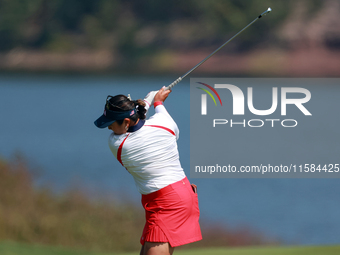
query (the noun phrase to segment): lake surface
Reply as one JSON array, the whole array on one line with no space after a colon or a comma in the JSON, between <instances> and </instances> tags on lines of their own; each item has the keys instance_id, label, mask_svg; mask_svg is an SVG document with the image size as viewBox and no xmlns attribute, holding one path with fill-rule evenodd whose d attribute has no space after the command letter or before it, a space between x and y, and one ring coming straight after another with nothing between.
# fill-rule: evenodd
<instances>
[{"instance_id":1,"label":"lake surface","mask_svg":"<svg viewBox=\"0 0 340 255\"><path fill-rule=\"evenodd\" d=\"M116 160L108 148L108 137L110 133L108 129L100 130L94 126L93 121L102 114L106 95L131 94L133 99L142 98L151 90L156 90L170 83L178 77L138 77L80 76L16 75L0 75L0 111L1 121L0 144L0 157L9 158L19 151L29 160L31 164L41 169L38 184L49 184L58 192L77 186L85 186L89 194L107 194L122 201L127 200L139 204L140 197L131 176ZM267 236L278 239L290 244L333 244L340 243L340 190L339 179L192 179L191 181L198 185L199 198L202 220L217 221L231 229L245 226L260 232ZM189 79L186 79L174 88L164 105L180 127L180 138L178 142L182 166L189 177L190 124L189 119ZM327 130L319 130L326 139L336 141L340 138ZM339 96L339 87L333 87L324 92L332 99L335 95ZM339 127L340 122L337 116L328 122L330 127ZM307 146L303 140L297 140L297 146ZM333 143L332 151L337 148ZM230 144L234 142L231 136Z\"/></svg>"}]
</instances>

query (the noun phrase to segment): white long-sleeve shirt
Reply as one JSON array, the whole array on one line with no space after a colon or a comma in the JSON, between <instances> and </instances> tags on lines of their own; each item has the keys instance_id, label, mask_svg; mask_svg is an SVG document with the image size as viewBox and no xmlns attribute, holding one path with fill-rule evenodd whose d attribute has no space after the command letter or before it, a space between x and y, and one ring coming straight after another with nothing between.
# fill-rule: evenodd
<instances>
[{"instance_id":1,"label":"white long-sleeve shirt","mask_svg":"<svg viewBox=\"0 0 340 255\"><path fill-rule=\"evenodd\" d=\"M122 164L134 178L138 191L142 194L149 194L184 178L185 174L181 166L179 159L179 155L177 145L177 140L179 137L179 130L176 124L163 105L158 105L155 109L155 114L146 121L140 120L137 125L129 129L130 132L120 135L111 134L109 138L109 147L114 155Z\"/></svg>"}]
</instances>

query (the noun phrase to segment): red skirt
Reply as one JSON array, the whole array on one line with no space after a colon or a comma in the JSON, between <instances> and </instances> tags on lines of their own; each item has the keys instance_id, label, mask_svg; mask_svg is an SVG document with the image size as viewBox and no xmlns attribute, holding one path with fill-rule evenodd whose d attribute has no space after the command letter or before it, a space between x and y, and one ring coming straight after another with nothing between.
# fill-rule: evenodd
<instances>
[{"instance_id":1,"label":"red skirt","mask_svg":"<svg viewBox=\"0 0 340 255\"><path fill-rule=\"evenodd\" d=\"M142 203L145 210L146 222L140 242L143 246L145 241L150 242L169 242L172 248L178 246L201 240L202 238L199 222L199 211L197 194L193 189L188 179L186 177L180 181L169 185L155 192L146 195L142 195Z\"/></svg>"}]
</instances>

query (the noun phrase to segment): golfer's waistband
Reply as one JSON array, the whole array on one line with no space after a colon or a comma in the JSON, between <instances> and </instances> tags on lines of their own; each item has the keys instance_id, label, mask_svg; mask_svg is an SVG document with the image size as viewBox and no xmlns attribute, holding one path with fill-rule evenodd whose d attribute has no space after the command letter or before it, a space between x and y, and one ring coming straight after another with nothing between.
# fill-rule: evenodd
<instances>
[{"instance_id":1,"label":"golfer's waistband","mask_svg":"<svg viewBox=\"0 0 340 255\"><path fill-rule=\"evenodd\" d=\"M167 185L167 186L160 189L154 192L147 194L146 195L142 194L142 199L146 200L150 200L168 193L173 190L175 190L178 185L183 185L188 184L190 185L189 181L186 177L181 180L171 184Z\"/></svg>"}]
</instances>

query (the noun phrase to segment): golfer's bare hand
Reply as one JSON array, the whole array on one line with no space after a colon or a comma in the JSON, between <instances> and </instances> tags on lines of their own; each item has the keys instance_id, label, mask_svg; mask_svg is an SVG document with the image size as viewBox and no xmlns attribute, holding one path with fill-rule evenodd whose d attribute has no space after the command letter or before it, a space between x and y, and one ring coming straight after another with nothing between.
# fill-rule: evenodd
<instances>
[{"instance_id":1,"label":"golfer's bare hand","mask_svg":"<svg viewBox=\"0 0 340 255\"><path fill-rule=\"evenodd\" d=\"M155 102L159 101L164 102L165 100L171 92L171 90L165 90L165 87L164 87L162 88L161 88L155 96L154 98L154 102Z\"/></svg>"}]
</instances>

